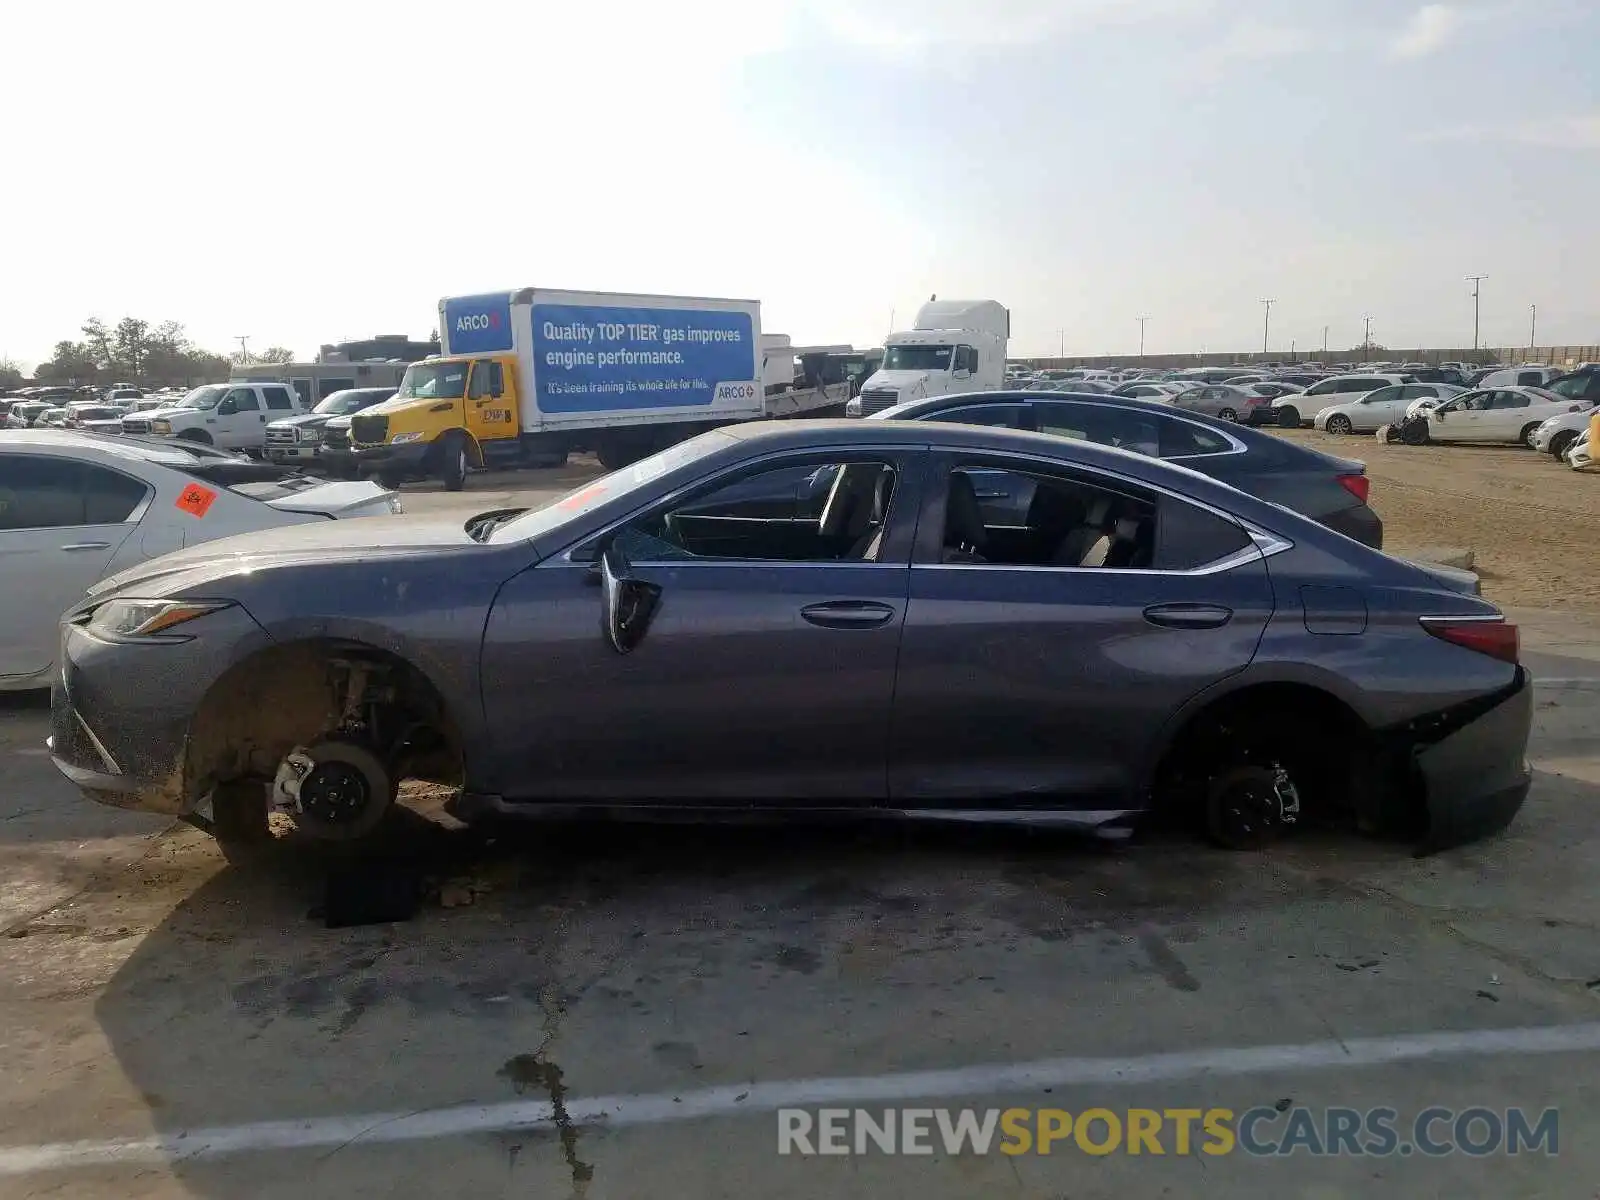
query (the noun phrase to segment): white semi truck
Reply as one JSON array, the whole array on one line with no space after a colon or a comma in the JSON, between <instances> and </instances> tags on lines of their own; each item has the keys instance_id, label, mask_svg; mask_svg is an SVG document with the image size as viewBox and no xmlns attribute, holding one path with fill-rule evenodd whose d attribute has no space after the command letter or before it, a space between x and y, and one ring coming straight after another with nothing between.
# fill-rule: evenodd
<instances>
[{"instance_id":1,"label":"white semi truck","mask_svg":"<svg viewBox=\"0 0 1600 1200\"><path fill-rule=\"evenodd\" d=\"M882 367L862 384L859 396L848 403L847 415L866 416L906 401L945 394L996 390L1004 386L1007 344L1010 330L1009 311L996 300L938 300L935 296L920 308L912 329L893 333L886 337Z\"/></svg>"}]
</instances>

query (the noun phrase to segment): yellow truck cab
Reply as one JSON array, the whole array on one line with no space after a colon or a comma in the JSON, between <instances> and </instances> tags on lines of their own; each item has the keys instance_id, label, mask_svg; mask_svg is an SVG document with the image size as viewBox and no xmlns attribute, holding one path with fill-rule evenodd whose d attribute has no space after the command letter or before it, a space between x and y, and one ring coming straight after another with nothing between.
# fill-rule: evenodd
<instances>
[{"instance_id":1,"label":"yellow truck cab","mask_svg":"<svg viewBox=\"0 0 1600 1200\"><path fill-rule=\"evenodd\" d=\"M411 477L439 477L450 490L460 490L469 469L523 459L517 365L514 355L433 357L410 364L395 396L351 418L352 451L363 473L374 473L391 483Z\"/></svg>"},{"instance_id":2,"label":"yellow truck cab","mask_svg":"<svg viewBox=\"0 0 1600 1200\"><path fill-rule=\"evenodd\" d=\"M718 425L765 416L759 304L750 300L632 295L532 289L447 298L439 303L442 355L410 364L395 397L351 418L352 453L360 470L391 483L414 477L439 478L449 490L459 490L471 469L501 465L555 465L574 450L593 450L610 469Z\"/></svg>"}]
</instances>

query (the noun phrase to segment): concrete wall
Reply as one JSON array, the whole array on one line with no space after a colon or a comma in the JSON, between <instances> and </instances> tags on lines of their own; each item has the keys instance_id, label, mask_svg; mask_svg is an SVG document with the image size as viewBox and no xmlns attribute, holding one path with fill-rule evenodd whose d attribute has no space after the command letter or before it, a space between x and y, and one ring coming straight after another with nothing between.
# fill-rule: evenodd
<instances>
[{"instance_id":1,"label":"concrete wall","mask_svg":"<svg viewBox=\"0 0 1600 1200\"><path fill-rule=\"evenodd\" d=\"M1585 361L1600 361L1600 345L1584 346L1506 347L1480 349L1475 352L1468 348L1382 348L1371 351L1317 352L1297 352L1293 361L1315 361L1331 363L1352 363L1373 359L1398 362L1413 361L1435 364L1445 361L1494 361L1509 364L1533 362L1571 368ZM1290 361L1290 356L1282 350L1269 353L1224 353L1165 355L1075 356L1016 360L1038 369L1081 367L1106 368L1138 366L1154 368L1176 368Z\"/></svg>"}]
</instances>

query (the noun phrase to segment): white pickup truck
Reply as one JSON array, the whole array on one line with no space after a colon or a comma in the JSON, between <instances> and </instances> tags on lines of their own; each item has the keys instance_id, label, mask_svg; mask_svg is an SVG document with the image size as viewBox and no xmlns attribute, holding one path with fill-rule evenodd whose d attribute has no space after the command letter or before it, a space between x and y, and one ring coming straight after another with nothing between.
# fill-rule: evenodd
<instances>
[{"instance_id":1,"label":"white pickup truck","mask_svg":"<svg viewBox=\"0 0 1600 1200\"><path fill-rule=\"evenodd\" d=\"M193 389L172 406L129 414L123 418L122 429L125 434L150 434L194 441L232 450L243 450L259 455L265 451L267 423L307 411L307 407L292 387L284 383L266 382L235 383L206 385Z\"/></svg>"}]
</instances>

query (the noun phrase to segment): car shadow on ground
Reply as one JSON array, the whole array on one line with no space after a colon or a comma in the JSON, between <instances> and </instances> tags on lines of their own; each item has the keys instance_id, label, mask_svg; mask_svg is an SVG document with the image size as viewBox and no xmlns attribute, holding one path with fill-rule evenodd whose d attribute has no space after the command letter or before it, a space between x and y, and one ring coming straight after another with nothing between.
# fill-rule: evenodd
<instances>
[{"instance_id":1,"label":"car shadow on ground","mask_svg":"<svg viewBox=\"0 0 1600 1200\"><path fill-rule=\"evenodd\" d=\"M676 1022L691 1023L717 987L741 998L740 972L765 971L819 993L819 1006L886 1002L959 984L972 989L972 1018L1007 1020L1000 992L1025 993L1040 987L1021 961L1065 964L1068 1006L1077 959L1123 945L1181 993L1195 986L1152 929L1160 925L1263 914L1340 895L1340 884L1312 873L1275 871L1265 856L1213 850L1176 831L1158 830L1127 845L1011 828L828 821L774 826L635 825L593 822L465 830L407 812L358 860L284 840L258 862L216 870L158 921L116 971L94 1005L97 1024L158 1133L330 1112L357 1112L502 1098L503 1082L486 1076L467 1088L451 1077L456 1062L542 1054L558 1021L618 1021L658 1019L668 993ZM353 873L416 880L426 897L411 920L338 929L323 924L329 879ZM197 1159L172 1168L197 1195L240 1195L241 1159ZM752 1042L782 1044L790 1035L753 994L733 1005ZM945 1046L920 1047L927 1031L909 1024L890 1039L908 1058L949 1056ZM1370 842L1359 855L1405 863L1405 847ZM135 890L160 862L140 862L115 886ZM886 983L882 970L914 963L927 974ZM1312 835L1295 853L1315 858L1322 835ZM215 854L208 845L190 842L187 856Z\"/></svg>"}]
</instances>

